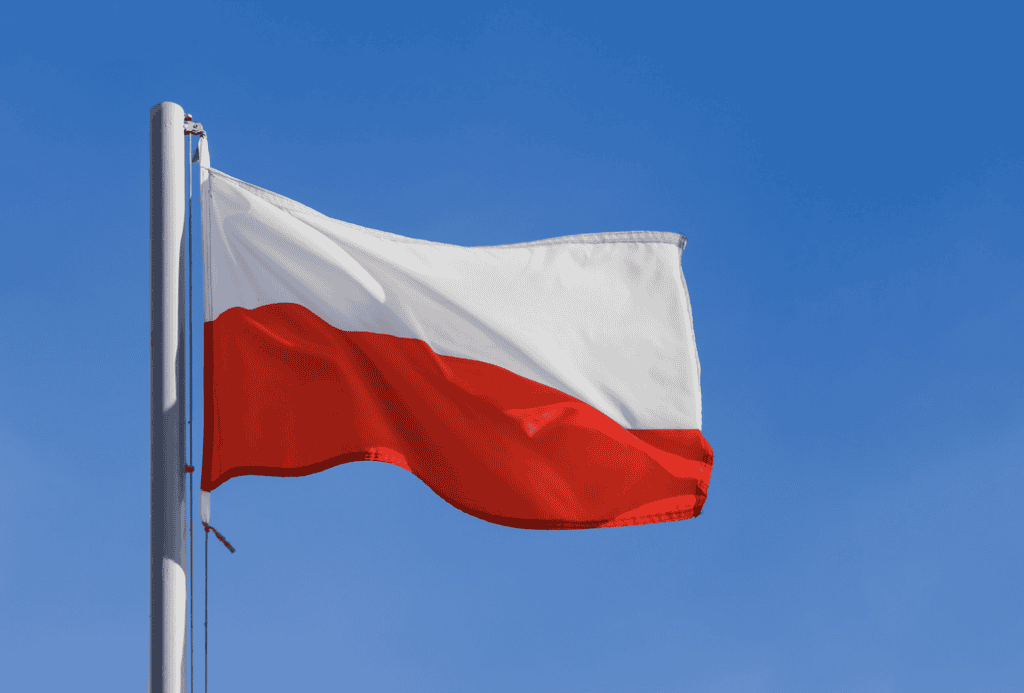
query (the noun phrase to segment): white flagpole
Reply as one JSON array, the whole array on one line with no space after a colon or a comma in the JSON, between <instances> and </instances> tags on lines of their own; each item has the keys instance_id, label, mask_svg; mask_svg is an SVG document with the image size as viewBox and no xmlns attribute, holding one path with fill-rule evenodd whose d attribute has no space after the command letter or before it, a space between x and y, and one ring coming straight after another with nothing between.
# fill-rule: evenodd
<instances>
[{"instance_id":1,"label":"white flagpole","mask_svg":"<svg viewBox=\"0 0 1024 693\"><path fill-rule=\"evenodd\" d=\"M186 679L185 641L187 593L185 571L185 445L184 374L185 340L184 299L179 290L185 268L183 234L186 218L184 111L180 105L164 101L150 110L150 174L151 290L151 487L150 534L150 693L185 693Z\"/></svg>"}]
</instances>

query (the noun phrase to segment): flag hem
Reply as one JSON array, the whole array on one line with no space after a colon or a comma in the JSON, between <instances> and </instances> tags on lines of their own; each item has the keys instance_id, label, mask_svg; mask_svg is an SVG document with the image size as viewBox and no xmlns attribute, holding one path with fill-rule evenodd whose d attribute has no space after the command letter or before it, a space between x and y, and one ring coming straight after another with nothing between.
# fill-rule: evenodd
<instances>
[{"instance_id":1,"label":"flag hem","mask_svg":"<svg viewBox=\"0 0 1024 693\"><path fill-rule=\"evenodd\" d=\"M677 246L681 254L688 240L685 236L672 232L641 230L580 234L548 238L518 243L486 246L464 246L408 237L367 227L336 219L285 196L233 177L219 170L206 166L207 173L217 176L253 193L277 207L292 214L297 213L308 215L342 224L357 231L392 241L407 244L463 248L467 247L500 249L575 244L624 243L664 243Z\"/></svg>"},{"instance_id":2,"label":"flag hem","mask_svg":"<svg viewBox=\"0 0 1024 693\"><path fill-rule=\"evenodd\" d=\"M206 492L212 491L230 479L241 476L260 476L280 478L294 478L307 476L349 463L363 461L376 461L391 464L411 473L422 482L438 497L453 508L473 517L495 524L520 529L563 530L634 526L691 519L701 515L707 495L707 482L698 483L693 505L689 509L644 514L635 516L582 521L535 518L519 518L487 513L458 504L438 493L421 477L413 471L399 452L382 447L371 447L338 454L328 459L302 468L270 468L258 466L235 466ZM705 461L709 468L712 463Z\"/></svg>"}]
</instances>

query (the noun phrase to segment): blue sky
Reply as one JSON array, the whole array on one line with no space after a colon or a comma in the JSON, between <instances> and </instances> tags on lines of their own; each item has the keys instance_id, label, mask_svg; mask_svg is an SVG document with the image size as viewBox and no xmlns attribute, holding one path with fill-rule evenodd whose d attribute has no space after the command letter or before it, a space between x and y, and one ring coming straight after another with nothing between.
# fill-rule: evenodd
<instances>
[{"instance_id":1,"label":"blue sky","mask_svg":"<svg viewBox=\"0 0 1024 693\"><path fill-rule=\"evenodd\" d=\"M408 473L381 463L354 463L303 479L239 478L214 492L213 521L240 550L234 556L211 543L211 691L1018 691L1024 684L1024 367L1024 160L1021 11L1011 3L562 4L466 5L206 2L195 5L19 4L5 9L0 35L0 116L5 124L0 325L0 665L6 690L141 690L148 672L148 111L157 101L175 100L207 127L214 167L353 223L432 240L483 246L584 232L653 229L688 235L684 258L702 367L705 433L717 454L703 516L665 525L570 532L530 532L491 525L453 510Z\"/></svg>"}]
</instances>

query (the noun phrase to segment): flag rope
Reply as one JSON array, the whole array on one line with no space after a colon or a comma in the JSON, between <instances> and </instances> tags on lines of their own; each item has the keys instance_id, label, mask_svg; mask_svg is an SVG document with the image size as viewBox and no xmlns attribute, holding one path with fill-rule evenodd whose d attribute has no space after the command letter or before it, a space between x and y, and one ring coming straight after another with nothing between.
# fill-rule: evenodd
<instances>
[{"instance_id":1,"label":"flag rope","mask_svg":"<svg viewBox=\"0 0 1024 693\"><path fill-rule=\"evenodd\" d=\"M189 371L188 413L189 441L188 463L186 470L188 474L189 492L189 607L189 673L190 691L194 691L194 631L193 627L194 581L193 564L194 560L193 507L194 463L193 440L193 374L194 370L193 331L193 300L192 281L193 267L192 263L193 243L192 201L193 195L192 134L189 132L188 159L189 178L188 195L188 212L189 216L188 235L188 325L189 347L188 363ZM186 121L190 121L192 116L187 116Z\"/></svg>"},{"instance_id":2,"label":"flag rope","mask_svg":"<svg viewBox=\"0 0 1024 693\"><path fill-rule=\"evenodd\" d=\"M204 562L204 693L208 692L208 560L209 532L205 531Z\"/></svg>"},{"instance_id":3,"label":"flag rope","mask_svg":"<svg viewBox=\"0 0 1024 693\"><path fill-rule=\"evenodd\" d=\"M209 533L211 530L214 534L232 554L236 552L236 550L230 542L217 530L211 525L205 522L202 522L206 532Z\"/></svg>"},{"instance_id":4,"label":"flag rope","mask_svg":"<svg viewBox=\"0 0 1024 693\"><path fill-rule=\"evenodd\" d=\"M189 575L188 579L189 619L189 676L190 690L194 693L194 537L193 474L195 469L193 439L194 390L193 385L194 363L193 334L193 179L192 164L200 162L199 149L192 153L192 135L197 134L200 139L200 148L206 135L201 125L194 122L190 114L186 114L184 119L186 131L189 137L188 150L188 272L188 357L187 361L188 375L187 411L188 441L187 461L184 468L188 476L189 493L188 504L189 526ZM211 530L231 553L237 552L230 542L214 527L201 519L205 532L204 555L204 693L208 690L208 602L209 534Z\"/></svg>"},{"instance_id":5,"label":"flag rope","mask_svg":"<svg viewBox=\"0 0 1024 693\"><path fill-rule=\"evenodd\" d=\"M212 531L216 537L220 540L231 553L235 553L237 551L224 536L211 525L203 521L202 523L205 529L204 580L204 693L208 692L208 559L209 533Z\"/></svg>"}]
</instances>

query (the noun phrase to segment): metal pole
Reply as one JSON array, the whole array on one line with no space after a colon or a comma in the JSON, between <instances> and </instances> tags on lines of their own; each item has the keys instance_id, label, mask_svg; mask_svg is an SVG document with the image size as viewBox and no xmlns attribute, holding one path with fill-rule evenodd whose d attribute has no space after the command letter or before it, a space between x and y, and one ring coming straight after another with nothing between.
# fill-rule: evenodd
<instances>
[{"instance_id":1,"label":"metal pole","mask_svg":"<svg viewBox=\"0 0 1024 693\"><path fill-rule=\"evenodd\" d=\"M150 533L150 693L184 693L186 681L185 641L187 592L185 570L185 494L184 453L185 449L184 370L185 305L179 291L185 269L182 262L186 204L184 136L184 112L181 106L166 101L153 107L150 113L150 174L151 290L151 488Z\"/></svg>"}]
</instances>

